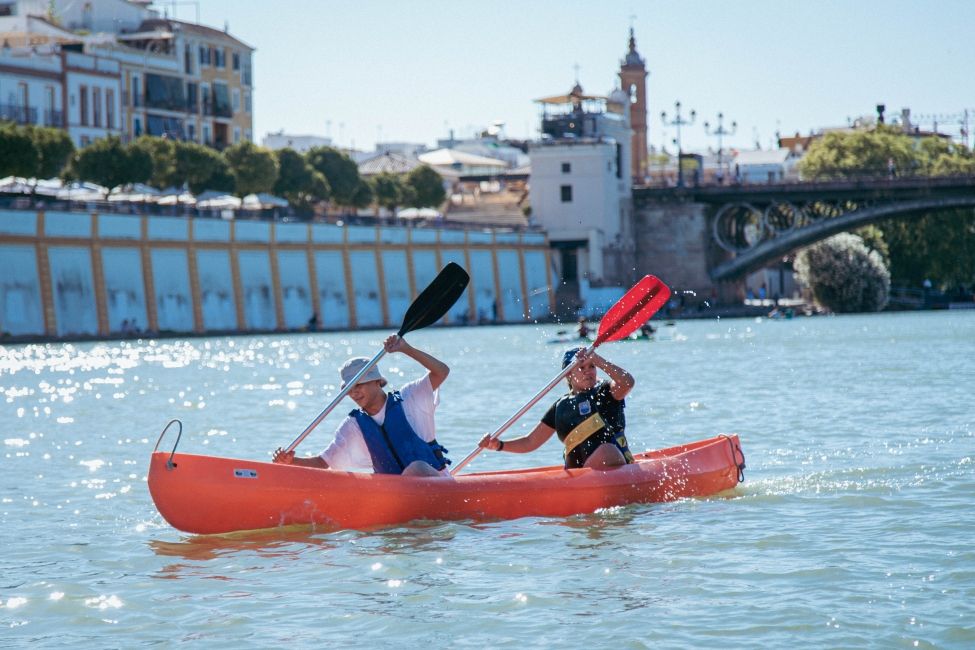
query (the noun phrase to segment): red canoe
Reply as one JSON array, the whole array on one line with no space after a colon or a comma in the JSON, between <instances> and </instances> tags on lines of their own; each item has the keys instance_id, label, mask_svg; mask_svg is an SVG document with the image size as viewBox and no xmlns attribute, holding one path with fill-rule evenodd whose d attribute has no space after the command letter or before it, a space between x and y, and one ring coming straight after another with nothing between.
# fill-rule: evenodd
<instances>
[{"instance_id":1,"label":"red canoe","mask_svg":"<svg viewBox=\"0 0 975 650\"><path fill-rule=\"evenodd\" d=\"M601 508L712 495L735 487L742 479L744 460L737 435L720 436L683 445L639 454L633 464L607 471L556 467L464 474L451 478L407 477L315 469L248 460L153 451L148 478L150 493L160 513L174 528L194 534L211 534L309 523L329 529L369 529L419 520L499 520L533 516L556 517L593 512Z\"/></svg>"}]
</instances>

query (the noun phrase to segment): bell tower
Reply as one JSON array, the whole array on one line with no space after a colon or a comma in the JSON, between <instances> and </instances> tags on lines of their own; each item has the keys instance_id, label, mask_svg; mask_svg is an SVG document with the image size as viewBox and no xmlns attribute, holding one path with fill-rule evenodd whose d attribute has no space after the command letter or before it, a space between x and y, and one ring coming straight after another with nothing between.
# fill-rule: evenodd
<instances>
[{"instance_id":1,"label":"bell tower","mask_svg":"<svg viewBox=\"0 0 975 650\"><path fill-rule=\"evenodd\" d=\"M645 62L637 52L633 27L631 25L628 51L621 64L619 75L621 87L629 96L630 104L630 125L632 130L631 143L631 173L635 184L643 184L647 171L647 154L648 150L647 127L647 104L646 81L648 74L645 66Z\"/></svg>"}]
</instances>

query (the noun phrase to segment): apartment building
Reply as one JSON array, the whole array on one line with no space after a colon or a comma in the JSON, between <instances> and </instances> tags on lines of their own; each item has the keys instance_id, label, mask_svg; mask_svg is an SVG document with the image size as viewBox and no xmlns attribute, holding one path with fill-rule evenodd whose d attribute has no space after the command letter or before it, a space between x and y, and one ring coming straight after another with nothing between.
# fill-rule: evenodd
<instances>
[{"instance_id":1,"label":"apartment building","mask_svg":"<svg viewBox=\"0 0 975 650\"><path fill-rule=\"evenodd\" d=\"M21 123L40 123L45 112L54 120L61 111L61 121L78 146L109 134L118 134L127 140L146 134L196 142L219 148L253 138L253 48L227 32L202 25L161 17L148 0L95 0L82 3L65 0L0 0L0 37L5 45L0 64L0 110L15 117L22 113ZM27 50L19 60L13 54L11 44ZM48 52L48 63L40 62L39 48Z\"/></svg>"}]
</instances>

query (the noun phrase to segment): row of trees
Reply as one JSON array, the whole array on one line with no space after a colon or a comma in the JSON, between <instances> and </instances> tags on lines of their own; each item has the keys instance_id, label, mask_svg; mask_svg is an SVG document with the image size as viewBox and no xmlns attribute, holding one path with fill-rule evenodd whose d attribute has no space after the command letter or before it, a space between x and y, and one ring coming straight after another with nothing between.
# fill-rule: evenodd
<instances>
[{"instance_id":1,"label":"row of trees","mask_svg":"<svg viewBox=\"0 0 975 650\"><path fill-rule=\"evenodd\" d=\"M77 151L64 130L5 124L0 129L0 176L10 175L40 178L60 177L66 180L89 181L111 189L131 183L145 183L158 189L186 187L195 194L208 190L232 192L240 196L265 192L284 197L299 210L326 201L338 206L362 208L375 204L391 210L402 206L437 207L446 199L442 176L429 167L421 166L405 175L382 174L370 179L361 178L355 161L332 147L316 147L303 155L291 149L273 151L245 141L219 152L203 145L144 135L127 144L113 136L98 140Z\"/></svg>"},{"instance_id":2,"label":"row of trees","mask_svg":"<svg viewBox=\"0 0 975 650\"><path fill-rule=\"evenodd\" d=\"M811 288L818 301L835 311L871 311L884 307L888 285L919 287L927 280L943 292L975 286L975 209L955 209L896 218L855 231L856 240L846 237L833 238L797 255L797 270ZM935 176L975 174L975 153L966 147L940 137L916 137L891 127L881 126L873 130L831 133L814 142L798 166L803 179L818 180L861 177L866 171L888 175Z\"/></svg>"}]
</instances>

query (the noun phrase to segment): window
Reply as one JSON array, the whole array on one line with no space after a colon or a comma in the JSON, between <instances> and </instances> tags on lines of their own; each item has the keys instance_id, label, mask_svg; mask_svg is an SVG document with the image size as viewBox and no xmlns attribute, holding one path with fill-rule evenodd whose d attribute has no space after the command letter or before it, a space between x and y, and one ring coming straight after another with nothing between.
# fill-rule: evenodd
<instances>
[{"instance_id":1,"label":"window","mask_svg":"<svg viewBox=\"0 0 975 650\"><path fill-rule=\"evenodd\" d=\"M211 139L211 129L209 124L204 124L202 134L203 132L203 144L211 144L212 140Z\"/></svg>"},{"instance_id":2,"label":"window","mask_svg":"<svg viewBox=\"0 0 975 650\"><path fill-rule=\"evenodd\" d=\"M226 56L224 48L213 48L213 58L215 67L220 68L226 68Z\"/></svg>"},{"instance_id":3,"label":"window","mask_svg":"<svg viewBox=\"0 0 975 650\"><path fill-rule=\"evenodd\" d=\"M154 74L146 74L146 106L176 111L182 111L186 110L187 101L186 101L184 84L181 78Z\"/></svg>"},{"instance_id":4,"label":"window","mask_svg":"<svg viewBox=\"0 0 975 650\"><path fill-rule=\"evenodd\" d=\"M198 84L189 81L186 85L186 92L187 104L186 108L188 112L194 113L198 113Z\"/></svg>"},{"instance_id":5,"label":"window","mask_svg":"<svg viewBox=\"0 0 975 650\"><path fill-rule=\"evenodd\" d=\"M45 86L45 111L44 124L48 126L62 126L61 120L59 118L55 102L55 92L54 88L50 86Z\"/></svg>"},{"instance_id":6,"label":"window","mask_svg":"<svg viewBox=\"0 0 975 650\"><path fill-rule=\"evenodd\" d=\"M241 138L241 129L238 127L234 127L233 132L233 140L234 144L238 144L240 142Z\"/></svg>"},{"instance_id":7,"label":"window","mask_svg":"<svg viewBox=\"0 0 975 650\"><path fill-rule=\"evenodd\" d=\"M142 106L143 102L141 91L141 82L139 76L132 76L132 104L134 107L138 107Z\"/></svg>"},{"instance_id":8,"label":"window","mask_svg":"<svg viewBox=\"0 0 975 650\"><path fill-rule=\"evenodd\" d=\"M618 143L616 145L616 178L623 178L623 173L622 148L622 144Z\"/></svg>"},{"instance_id":9,"label":"window","mask_svg":"<svg viewBox=\"0 0 975 650\"><path fill-rule=\"evenodd\" d=\"M240 90L237 88L232 88L232 107L234 112L238 112L240 109Z\"/></svg>"},{"instance_id":10,"label":"window","mask_svg":"<svg viewBox=\"0 0 975 650\"><path fill-rule=\"evenodd\" d=\"M563 162L562 164L561 162L561 170L563 174L566 174L571 172L571 163L567 162Z\"/></svg>"},{"instance_id":11,"label":"window","mask_svg":"<svg viewBox=\"0 0 975 650\"><path fill-rule=\"evenodd\" d=\"M137 137L142 135L143 131L142 126L142 122L140 117L135 117L134 120L133 127L134 135Z\"/></svg>"},{"instance_id":12,"label":"window","mask_svg":"<svg viewBox=\"0 0 975 650\"><path fill-rule=\"evenodd\" d=\"M201 44L198 49L199 53L199 62L200 66L208 66L210 61L209 48Z\"/></svg>"},{"instance_id":13,"label":"window","mask_svg":"<svg viewBox=\"0 0 975 650\"><path fill-rule=\"evenodd\" d=\"M194 123L188 123L187 126L187 140L194 142L196 141L196 128Z\"/></svg>"},{"instance_id":14,"label":"window","mask_svg":"<svg viewBox=\"0 0 975 650\"><path fill-rule=\"evenodd\" d=\"M561 202L565 203L568 202L572 202L573 198L572 193L572 185L562 185L560 188L561 198Z\"/></svg>"},{"instance_id":15,"label":"window","mask_svg":"<svg viewBox=\"0 0 975 650\"><path fill-rule=\"evenodd\" d=\"M193 61L191 45L187 43L184 48L184 72L187 74L193 74Z\"/></svg>"},{"instance_id":16,"label":"window","mask_svg":"<svg viewBox=\"0 0 975 650\"><path fill-rule=\"evenodd\" d=\"M80 138L80 143L81 147L85 147L89 145L90 144L90 140L89 136L83 134Z\"/></svg>"},{"instance_id":17,"label":"window","mask_svg":"<svg viewBox=\"0 0 975 650\"><path fill-rule=\"evenodd\" d=\"M79 89L80 115L80 123L83 127L88 125L88 90L87 86L82 85Z\"/></svg>"},{"instance_id":18,"label":"window","mask_svg":"<svg viewBox=\"0 0 975 650\"><path fill-rule=\"evenodd\" d=\"M112 89L106 89L105 107L106 123L106 127L109 129L115 129L114 92Z\"/></svg>"},{"instance_id":19,"label":"window","mask_svg":"<svg viewBox=\"0 0 975 650\"><path fill-rule=\"evenodd\" d=\"M4 3L0 5L0 16L11 16L16 15L16 3Z\"/></svg>"},{"instance_id":20,"label":"window","mask_svg":"<svg viewBox=\"0 0 975 650\"><path fill-rule=\"evenodd\" d=\"M212 86L213 104L213 114L220 117L232 117L233 113L231 103L229 89L227 85L222 83L216 83Z\"/></svg>"},{"instance_id":21,"label":"window","mask_svg":"<svg viewBox=\"0 0 975 650\"><path fill-rule=\"evenodd\" d=\"M240 55L237 51L232 54L232 66L233 70L238 71L240 68Z\"/></svg>"},{"instance_id":22,"label":"window","mask_svg":"<svg viewBox=\"0 0 975 650\"><path fill-rule=\"evenodd\" d=\"M252 109L251 96L250 92L244 92L244 108L245 112L250 113Z\"/></svg>"}]
</instances>

